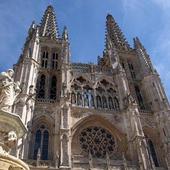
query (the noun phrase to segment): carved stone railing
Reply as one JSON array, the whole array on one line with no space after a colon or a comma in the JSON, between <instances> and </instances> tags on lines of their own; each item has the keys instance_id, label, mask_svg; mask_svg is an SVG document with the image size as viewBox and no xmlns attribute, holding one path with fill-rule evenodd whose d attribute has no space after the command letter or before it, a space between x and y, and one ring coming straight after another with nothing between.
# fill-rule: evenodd
<instances>
[{"instance_id":1,"label":"carved stone railing","mask_svg":"<svg viewBox=\"0 0 170 170\"><path fill-rule=\"evenodd\" d=\"M70 105L72 106L72 108L87 109L100 111L98 112L102 111L101 112L105 111L103 112L109 112L114 113L121 112L121 110L120 109L116 109L118 110L107 108L97 107L83 106L74 104Z\"/></svg>"},{"instance_id":2,"label":"carved stone railing","mask_svg":"<svg viewBox=\"0 0 170 170\"><path fill-rule=\"evenodd\" d=\"M101 66L94 64L88 63L90 64L78 63L72 63L71 66L72 70L76 72L85 73L96 72L94 73L109 75L109 76L112 75L111 70L109 69L102 70Z\"/></svg>"},{"instance_id":3,"label":"carved stone railing","mask_svg":"<svg viewBox=\"0 0 170 170\"><path fill-rule=\"evenodd\" d=\"M124 169L125 162L123 160L115 159L111 159L108 161L107 162L106 158L101 159L97 158L94 158L91 160L93 165L93 169L99 169L97 170L101 169L104 170L102 169L107 169L108 165L110 170L114 169L113 170L118 168L119 169ZM88 157L84 157L83 155L74 155L72 158L72 165L73 169L84 167L86 167L85 170L88 166L89 168L89 161ZM137 170L137 165L132 164L132 162L128 161L126 161L126 164L129 169L133 170ZM108 164L109 161L109 166Z\"/></svg>"},{"instance_id":4,"label":"carved stone railing","mask_svg":"<svg viewBox=\"0 0 170 170\"><path fill-rule=\"evenodd\" d=\"M49 99L41 99L37 98L36 101L36 102L43 103L55 103L56 101L57 100Z\"/></svg>"}]
</instances>

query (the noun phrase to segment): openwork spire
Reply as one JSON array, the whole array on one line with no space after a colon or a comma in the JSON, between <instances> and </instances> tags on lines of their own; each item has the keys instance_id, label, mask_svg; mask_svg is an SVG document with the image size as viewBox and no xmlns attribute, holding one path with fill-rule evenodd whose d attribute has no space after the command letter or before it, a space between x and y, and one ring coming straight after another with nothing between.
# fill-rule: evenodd
<instances>
[{"instance_id":1,"label":"openwork spire","mask_svg":"<svg viewBox=\"0 0 170 170\"><path fill-rule=\"evenodd\" d=\"M120 49L126 50L130 49L130 47L124 36L119 27L118 24L117 24L112 16L113 15L108 14L106 18L106 44L107 46L107 41L109 36L115 48Z\"/></svg>"},{"instance_id":2,"label":"openwork spire","mask_svg":"<svg viewBox=\"0 0 170 170\"><path fill-rule=\"evenodd\" d=\"M58 29L56 23L56 19L54 10L52 6L48 6L43 16L40 27L40 34L41 36L50 37L52 39L58 38Z\"/></svg>"},{"instance_id":3,"label":"openwork spire","mask_svg":"<svg viewBox=\"0 0 170 170\"><path fill-rule=\"evenodd\" d=\"M134 38L134 47L136 50L139 57L144 68L144 72L146 73L150 72L154 72L154 69L149 56L146 51L146 50L140 41L138 37Z\"/></svg>"}]
</instances>

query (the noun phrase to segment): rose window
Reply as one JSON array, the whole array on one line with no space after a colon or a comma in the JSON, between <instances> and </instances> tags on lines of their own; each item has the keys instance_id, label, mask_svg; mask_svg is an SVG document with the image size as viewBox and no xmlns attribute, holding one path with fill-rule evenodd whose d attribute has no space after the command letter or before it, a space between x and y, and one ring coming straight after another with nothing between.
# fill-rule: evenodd
<instances>
[{"instance_id":1,"label":"rose window","mask_svg":"<svg viewBox=\"0 0 170 170\"><path fill-rule=\"evenodd\" d=\"M89 127L85 129L84 129L81 131L79 139L81 148L82 148L83 153L87 154L92 153L90 154L94 157L101 158L106 157L106 152L109 156L113 155L113 154L115 150L115 141L112 135L106 130L102 128L98 127Z\"/></svg>"}]
</instances>

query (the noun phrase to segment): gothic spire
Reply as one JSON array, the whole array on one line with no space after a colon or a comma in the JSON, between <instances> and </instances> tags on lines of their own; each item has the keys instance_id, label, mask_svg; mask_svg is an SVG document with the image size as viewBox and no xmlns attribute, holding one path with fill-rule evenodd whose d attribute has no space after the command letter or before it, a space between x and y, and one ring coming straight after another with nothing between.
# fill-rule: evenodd
<instances>
[{"instance_id":1,"label":"gothic spire","mask_svg":"<svg viewBox=\"0 0 170 170\"><path fill-rule=\"evenodd\" d=\"M56 18L54 10L54 9L51 5L49 6L48 6L43 16L40 26L40 34L41 36L50 37L52 39L58 38L59 34L58 36L58 29L56 23Z\"/></svg>"},{"instance_id":2,"label":"gothic spire","mask_svg":"<svg viewBox=\"0 0 170 170\"><path fill-rule=\"evenodd\" d=\"M135 38L134 39L134 47L137 52L137 53L139 57L144 70L143 69L144 73L154 72L154 69L149 56L146 51L146 50L140 41L138 37L137 37Z\"/></svg>"},{"instance_id":3,"label":"gothic spire","mask_svg":"<svg viewBox=\"0 0 170 170\"><path fill-rule=\"evenodd\" d=\"M106 18L106 46L107 44L107 40L109 36L110 38L111 39L113 44L116 47L114 48L121 49L127 50L131 48L130 47L123 34L118 25L115 21L113 17L111 16L113 15L108 14Z\"/></svg>"}]
</instances>

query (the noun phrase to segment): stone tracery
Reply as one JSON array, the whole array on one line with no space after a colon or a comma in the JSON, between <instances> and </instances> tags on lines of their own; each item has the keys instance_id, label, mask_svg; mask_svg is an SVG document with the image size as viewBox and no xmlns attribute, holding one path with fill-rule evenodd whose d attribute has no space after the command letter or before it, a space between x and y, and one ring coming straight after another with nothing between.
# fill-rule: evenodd
<instances>
[{"instance_id":1,"label":"stone tracery","mask_svg":"<svg viewBox=\"0 0 170 170\"><path fill-rule=\"evenodd\" d=\"M104 79L94 84L90 82L81 76L76 79L73 80L71 88L71 103L80 107L85 107L102 109L106 109L118 111L120 110L119 101L118 97L117 90L115 90L115 86Z\"/></svg>"},{"instance_id":2,"label":"stone tracery","mask_svg":"<svg viewBox=\"0 0 170 170\"><path fill-rule=\"evenodd\" d=\"M87 155L87 154L91 153L91 154L93 157L102 158L106 157L106 154L108 154L111 156L113 155L116 147L116 142L113 136L106 130L100 127L95 126L91 126L91 127L86 128L81 131L79 138L80 145L82 149L83 153Z\"/></svg>"}]
</instances>

